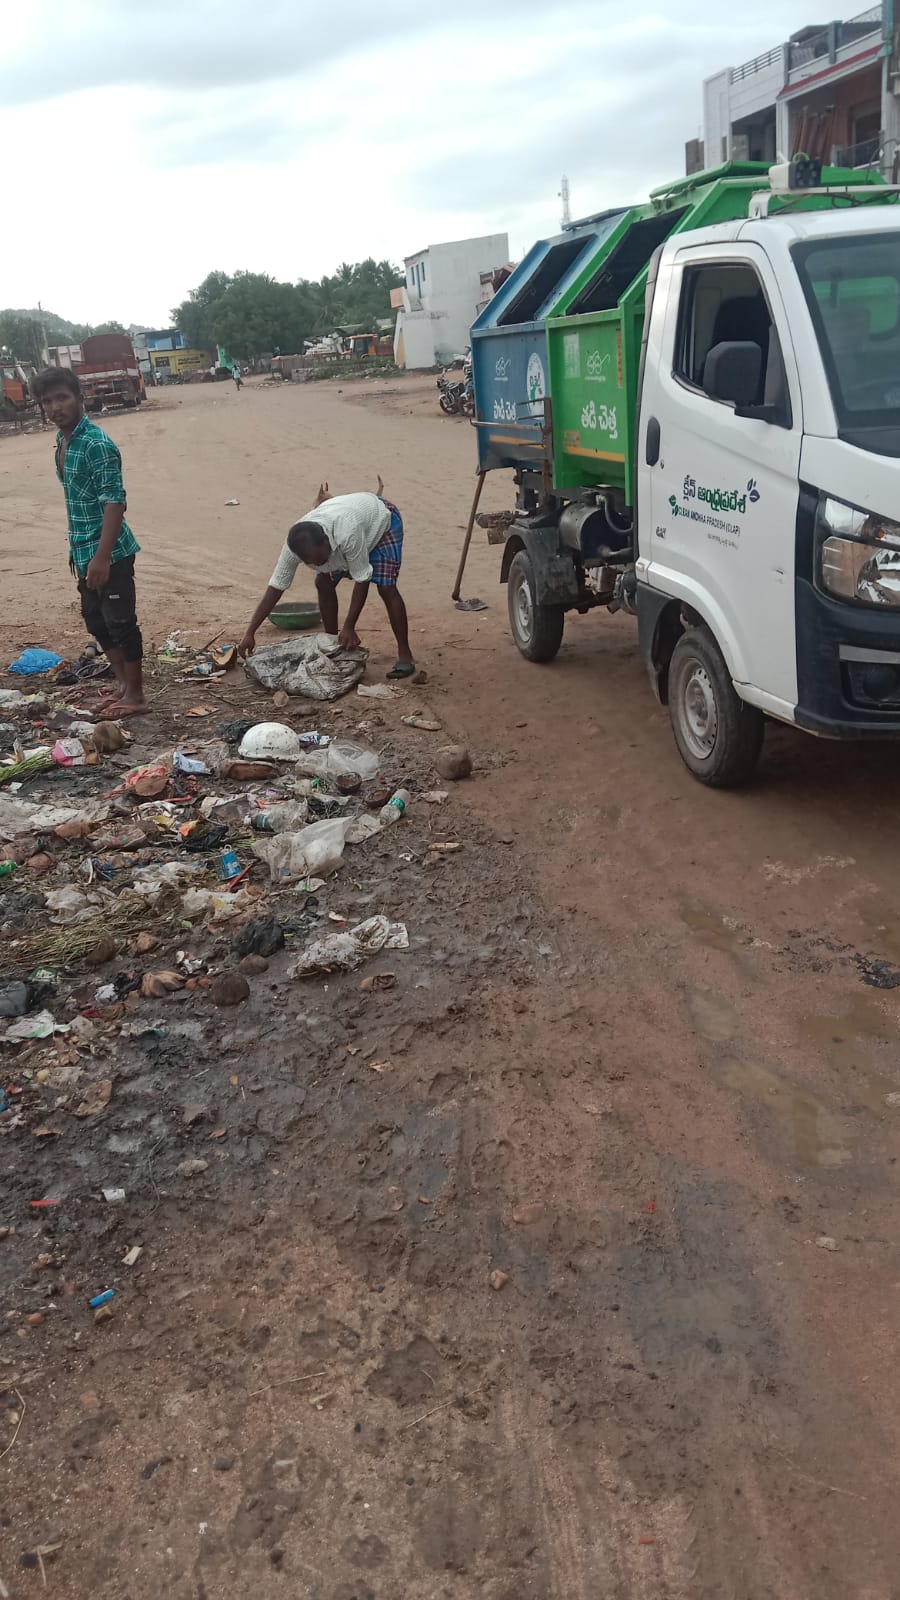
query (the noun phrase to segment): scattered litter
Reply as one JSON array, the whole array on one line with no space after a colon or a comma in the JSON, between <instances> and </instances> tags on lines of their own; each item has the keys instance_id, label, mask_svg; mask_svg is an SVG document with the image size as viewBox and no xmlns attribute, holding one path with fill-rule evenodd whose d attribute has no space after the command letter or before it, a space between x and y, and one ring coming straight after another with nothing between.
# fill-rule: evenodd
<instances>
[{"instance_id":1,"label":"scattered litter","mask_svg":"<svg viewBox=\"0 0 900 1600\"><path fill-rule=\"evenodd\" d=\"M115 1290L110 1288L89 1299L88 1302L89 1307L94 1310L109 1303L115 1296Z\"/></svg>"},{"instance_id":2,"label":"scattered litter","mask_svg":"<svg viewBox=\"0 0 900 1600\"><path fill-rule=\"evenodd\" d=\"M297 761L296 771L301 774L336 780L344 775L352 775L364 781L374 778L380 769L381 759L377 752L368 747L349 740L336 739L329 742L327 747L305 748Z\"/></svg>"},{"instance_id":3,"label":"scattered litter","mask_svg":"<svg viewBox=\"0 0 900 1600\"><path fill-rule=\"evenodd\" d=\"M364 978L360 984L360 991L365 992L387 991L397 986L397 976L392 972L383 972L370 975Z\"/></svg>"},{"instance_id":4,"label":"scattered litter","mask_svg":"<svg viewBox=\"0 0 900 1600\"><path fill-rule=\"evenodd\" d=\"M228 507L234 507L240 505L240 501L236 498L232 498L223 503Z\"/></svg>"},{"instance_id":5,"label":"scattered litter","mask_svg":"<svg viewBox=\"0 0 900 1600\"><path fill-rule=\"evenodd\" d=\"M332 819L311 824L297 832L281 834L254 842L252 847L254 854L268 866L273 883L289 882L314 875L328 877L340 867L342 861L348 824L344 819Z\"/></svg>"},{"instance_id":6,"label":"scattered litter","mask_svg":"<svg viewBox=\"0 0 900 1600\"><path fill-rule=\"evenodd\" d=\"M10 1043L49 1038L55 1033L68 1033L69 1025L56 1022L50 1010L43 1010L28 1017L24 1017L10 1024L3 1036L5 1042Z\"/></svg>"},{"instance_id":7,"label":"scattered litter","mask_svg":"<svg viewBox=\"0 0 900 1600\"><path fill-rule=\"evenodd\" d=\"M245 760L269 762L296 762L301 754L300 742L296 733L284 724L276 722L262 722L253 726L242 738L239 749L239 756Z\"/></svg>"},{"instance_id":8,"label":"scattered litter","mask_svg":"<svg viewBox=\"0 0 900 1600\"><path fill-rule=\"evenodd\" d=\"M142 1253L143 1247L135 1245L128 1250L123 1258L123 1265L130 1267L134 1266Z\"/></svg>"},{"instance_id":9,"label":"scattered litter","mask_svg":"<svg viewBox=\"0 0 900 1600\"><path fill-rule=\"evenodd\" d=\"M45 673L61 663L63 658L51 651L38 648L26 648L15 661L11 663L8 669L11 673L22 675L35 675Z\"/></svg>"},{"instance_id":10,"label":"scattered litter","mask_svg":"<svg viewBox=\"0 0 900 1600\"><path fill-rule=\"evenodd\" d=\"M244 670L250 678L268 690L283 690L289 694L321 701L335 700L352 690L362 680L369 652L361 650L333 652L327 636L319 635L313 638L298 638L258 648L245 662Z\"/></svg>"},{"instance_id":11,"label":"scattered litter","mask_svg":"<svg viewBox=\"0 0 900 1600\"><path fill-rule=\"evenodd\" d=\"M835 1252L839 1250L839 1244L833 1237L822 1235L817 1238L815 1242L817 1247L831 1252Z\"/></svg>"},{"instance_id":12,"label":"scattered litter","mask_svg":"<svg viewBox=\"0 0 900 1600\"><path fill-rule=\"evenodd\" d=\"M416 712L401 719L405 725L420 731L438 732L442 730L442 724L435 718L423 712Z\"/></svg>"},{"instance_id":13,"label":"scattered litter","mask_svg":"<svg viewBox=\"0 0 900 1600\"><path fill-rule=\"evenodd\" d=\"M105 1200L110 1204L121 1204L125 1202L126 1198L126 1191L122 1188L108 1187L102 1189L102 1193Z\"/></svg>"},{"instance_id":14,"label":"scattered litter","mask_svg":"<svg viewBox=\"0 0 900 1600\"><path fill-rule=\"evenodd\" d=\"M234 951L239 958L250 956L269 957L284 947L285 940L284 927L274 916L263 916L255 919L239 931L234 940Z\"/></svg>"},{"instance_id":15,"label":"scattered litter","mask_svg":"<svg viewBox=\"0 0 900 1600\"><path fill-rule=\"evenodd\" d=\"M404 950L409 948L408 931L403 923L391 921L382 914L368 919L350 931L332 934L311 941L288 971L288 978L313 975L320 972L334 970L351 970L382 949Z\"/></svg>"},{"instance_id":16,"label":"scattered litter","mask_svg":"<svg viewBox=\"0 0 900 1600\"><path fill-rule=\"evenodd\" d=\"M201 1158L189 1158L180 1162L175 1169L178 1176L185 1177L192 1177L200 1175L208 1169L208 1162Z\"/></svg>"},{"instance_id":17,"label":"scattered litter","mask_svg":"<svg viewBox=\"0 0 900 1600\"><path fill-rule=\"evenodd\" d=\"M445 803L449 796L449 792L445 790L433 790L423 793L420 797L423 802L434 805L441 805Z\"/></svg>"},{"instance_id":18,"label":"scattered litter","mask_svg":"<svg viewBox=\"0 0 900 1600\"><path fill-rule=\"evenodd\" d=\"M75 1110L74 1115L81 1118L93 1116L106 1108L111 1098L113 1085L111 1079L103 1079L89 1086L84 1098Z\"/></svg>"},{"instance_id":19,"label":"scattered litter","mask_svg":"<svg viewBox=\"0 0 900 1600\"><path fill-rule=\"evenodd\" d=\"M392 699L396 698L396 690L389 683L376 683L370 684L360 683L357 688L358 695L365 698Z\"/></svg>"},{"instance_id":20,"label":"scattered litter","mask_svg":"<svg viewBox=\"0 0 900 1600\"><path fill-rule=\"evenodd\" d=\"M87 760L87 752L81 740L77 738L58 739L52 749L52 759L59 766L77 767L84 766ZM92 759L96 760L96 756Z\"/></svg>"}]
</instances>

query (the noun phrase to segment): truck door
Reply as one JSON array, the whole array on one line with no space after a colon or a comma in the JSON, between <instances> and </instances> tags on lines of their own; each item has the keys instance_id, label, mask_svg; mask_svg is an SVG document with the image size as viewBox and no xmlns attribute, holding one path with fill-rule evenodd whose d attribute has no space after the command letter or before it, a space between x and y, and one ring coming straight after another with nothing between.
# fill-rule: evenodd
<instances>
[{"instance_id":1,"label":"truck door","mask_svg":"<svg viewBox=\"0 0 900 1600\"><path fill-rule=\"evenodd\" d=\"M799 376L775 273L759 245L737 243L681 249L658 285L644 377L639 448L639 578L693 607L713 631L733 678L745 698L777 714L791 717L797 700L794 594L795 525L802 426ZM721 397L731 382L742 390L739 405Z\"/></svg>"}]
</instances>

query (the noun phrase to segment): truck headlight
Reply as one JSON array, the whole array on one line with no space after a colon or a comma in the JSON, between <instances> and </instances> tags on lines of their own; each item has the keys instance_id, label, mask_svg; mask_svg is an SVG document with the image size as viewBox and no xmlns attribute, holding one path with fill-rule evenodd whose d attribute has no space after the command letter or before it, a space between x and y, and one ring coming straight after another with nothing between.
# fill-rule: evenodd
<instances>
[{"instance_id":1,"label":"truck headlight","mask_svg":"<svg viewBox=\"0 0 900 1600\"><path fill-rule=\"evenodd\" d=\"M889 606L900 609L900 524L822 494L817 509L817 539L820 555L820 574L822 587L837 598L875 606Z\"/></svg>"}]
</instances>

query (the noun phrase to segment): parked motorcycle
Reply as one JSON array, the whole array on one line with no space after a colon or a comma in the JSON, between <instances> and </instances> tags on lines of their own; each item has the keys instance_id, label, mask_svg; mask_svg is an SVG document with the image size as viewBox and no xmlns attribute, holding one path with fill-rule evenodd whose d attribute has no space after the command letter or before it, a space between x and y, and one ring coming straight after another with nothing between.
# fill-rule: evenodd
<instances>
[{"instance_id":1,"label":"parked motorcycle","mask_svg":"<svg viewBox=\"0 0 900 1600\"><path fill-rule=\"evenodd\" d=\"M439 391L439 406L446 415L471 415L474 409L473 396L465 381L456 381L449 378L446 371L436 380Z\"/></svg>"},{"instance_id":2,"label":"parked motorcycle","mask_svg":"<svg viewBox=\"0 0 900 1600\"><path fill-rule=\"evenodd\" d=\"M445 370L437 380L437 385L439 392L439 404L442 411L448 415L457 415L460 411L460 401L465 389L465 384L451 379Z\"/></svg>"}]
</instances>

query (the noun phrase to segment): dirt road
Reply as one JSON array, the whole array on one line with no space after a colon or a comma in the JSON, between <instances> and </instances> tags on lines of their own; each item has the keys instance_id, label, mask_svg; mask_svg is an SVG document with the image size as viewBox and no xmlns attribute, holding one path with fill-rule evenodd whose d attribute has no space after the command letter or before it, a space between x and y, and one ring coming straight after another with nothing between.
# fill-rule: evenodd
<instances>
[{"instance_id":1,"label":"dirt road","mask_svg":"<svg viewBox=\"0 0 900 1600\"><path fill-rule=\"evenodd\" d=\"M0 1388L8 1384L0 1577L13 1598L44 1591L34 1548L60 1544L46 1559L47 1592L65 1600L235 1600L253 1591L332 1600L895 1600L900 1562L896 1356L900 1295L897 754L835 746L772 729L755 788L739 795L709 794L688 777L639 667L635 636L624 619L574 618L551 668L524 664L509 641L496 552L476 541L463 592L489 601L487 613L459 614L448 602L472 481L471 430L437 414L429 384L184 391L109 424L124 452L146 633L238 631L267 580L282 532L326 476L333 490L367 486L379 470L408 524L403 581L430 707L474 752L475 779L454 789L439 827L466 847L428 880L418 870L432 824L411 813L405 860L392 833L369 877L342 882L339 908L407 915L417 934L398 990L366 999L356 976L257 996L238 1027L218 1020L193 1041L121 1050L121 1086L89 1168L60 1140L2 1147L19 1196L68 1159L69 1194L95 1186L118 1151L127 1212L89 1208L37 1222L10 1200L14 1237L0 1243L7 1312L0 1336ZM47 435L0 441L5 647L78 642ZM65 1303L65 1278L99 1279L134 1241L145 1251L102 1332ZM49 1244L64 1254L58 1309L33 1330L33 1258ZM399 723L400 701L379 734L425 783L431 751ZM390 637L373 600L360 625L378 677L391 658ZM211 1160L201 1184L177 1182L175 1163L199 1152ZM486 507L509 503L497 481Z\"/></svg>"}]
</instances>

